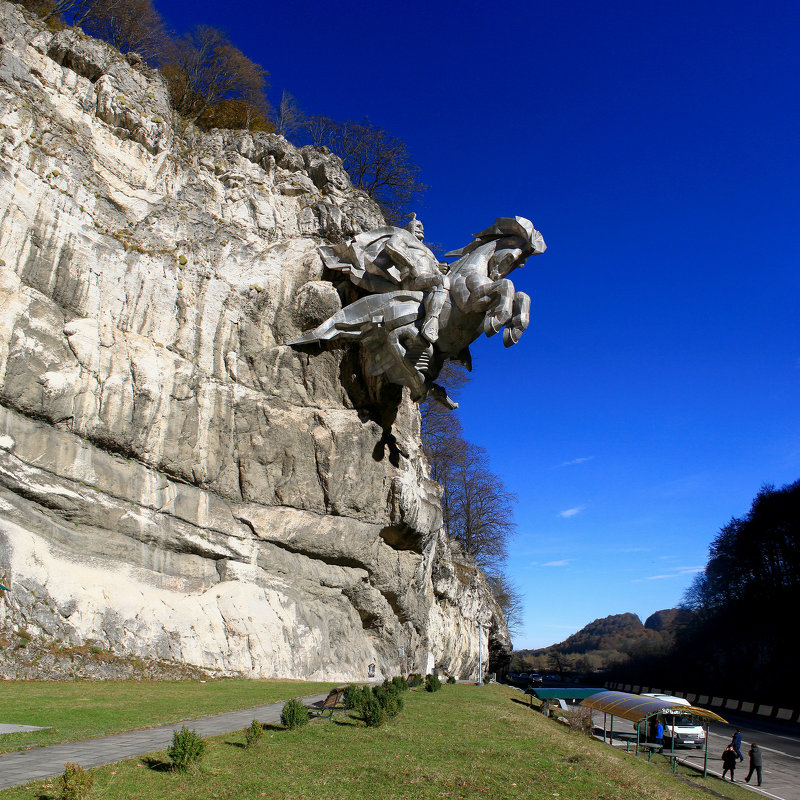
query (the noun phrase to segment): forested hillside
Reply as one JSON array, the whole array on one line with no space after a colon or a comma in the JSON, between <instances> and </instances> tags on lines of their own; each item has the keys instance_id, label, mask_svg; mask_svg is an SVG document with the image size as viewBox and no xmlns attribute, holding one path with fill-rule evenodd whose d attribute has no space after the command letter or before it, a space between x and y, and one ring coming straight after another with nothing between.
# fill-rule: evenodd
<instances>
[{"instance_id":1,"label":"forested hillside","mask_svg":"<svg viewBox=\"0 0 800 800\"><path fill-rule=\"evenodd\" d=\"M760 490L745 517L735 517L721 529L710 545L708 563L686 593L681 608L657 611L643 625L636 614L621 614L598 619L560 643L544 649L516 651L511 663L512 670L582 672L603 670L607 678L634 683L654 685L794 707L800 706L796 673L800 655L795 616L800 604L800 481L776 489L768 485Z\"/></svg>"},{"instance_id":2,"label":"forested hillside","mask_svg":"<svg viewBox=\"0 0 800 800\"><path fill-rule=\"evenodd\" d=\"M793 707L800 705L800 694L796 675L800 652L797 634L796 612L800 605L800 480L779 489L767 486L757 494L748 513L742 518L734 518L722 528L710 546L708 562L684 597L685 613L676 631L675 643L668 653L658 658L643 654L615 668L614 673L619 678L655 683Z\"/></svg>"},{"instance_id":3,"label":"forested hillside","mask_svg":"<svg viewBox=\"0 0 800 800\"><path fill-rule=\"evenodd\" d=\"M610 616L595 620L562 642L546 648L516 651L512 663L512 668L518 671L595 672L643 655L654 656L665 653L673 641L675 626L680 615L678 609L667 609L653 613L643 624L637 614L627 613Z\"/></svg>"}]
</instances>

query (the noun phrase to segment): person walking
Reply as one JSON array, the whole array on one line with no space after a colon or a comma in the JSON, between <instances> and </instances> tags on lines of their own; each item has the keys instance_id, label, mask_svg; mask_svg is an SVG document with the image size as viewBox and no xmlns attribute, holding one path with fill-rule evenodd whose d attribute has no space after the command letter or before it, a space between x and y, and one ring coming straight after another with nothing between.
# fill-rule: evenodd
<instances>
[{"instance_id":1,"label":"person walking","mask_svg":"<svg viewBox=\"0 0 800 800\"><path fill-rule=\"evenodd\" d=\"M762 753L761 749L756 743L752 743L749 751L750 767L748 774L744 780L749 783L754 771L756 772L758 781L758 786L762 786Z\"/></svg>"},{"instance_id":2,"label":"person walking","mask_svg":"<svg viewBox=\"0 0 800 800\"><path fill-rule=\"evenodd\" d=\"M721 757L723 764L723 768L722 779L724 780L727 772L730 772L730 780L735 783L735 777L734 777L737 759L733 744L729 744L726 748Z\"/></svg>"},{"instance_id":3,"label":"person walking","mask_svg":"<svg viewBox=\"0 0 800 800\"><path fill-rule=\"evenodd\" d=\"M740 730L736 729L733 735L731 742L734 751L740 762L745 760L744 759L741 753L742 738L743 738Z\"/></svg>"}]
</instances>

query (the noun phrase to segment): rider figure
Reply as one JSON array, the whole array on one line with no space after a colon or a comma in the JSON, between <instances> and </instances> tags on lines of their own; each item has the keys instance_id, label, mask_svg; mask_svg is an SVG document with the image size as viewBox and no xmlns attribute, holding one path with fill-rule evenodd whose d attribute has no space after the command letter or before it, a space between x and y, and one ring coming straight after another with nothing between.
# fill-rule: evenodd
<instances>
[{"instance_id":1,"label":"rider figure","mask_svg":"<svg viewBox=\"0 0 800 800\"><path fill-rule=\"evenodd\" d=\"M399 235L391 237L384 248L394 264L400 269L402 288L424 292L425 318L420 332L429 343L436 343L439 333L439 316L449 293L450 283L448 276L441 270L446 269L446 265L441 265L433 259L430 250L422 245L424 238L424 226L413 212L406 228L420 245L408 242L406 237Z\"/></svg>"}]
</instances>

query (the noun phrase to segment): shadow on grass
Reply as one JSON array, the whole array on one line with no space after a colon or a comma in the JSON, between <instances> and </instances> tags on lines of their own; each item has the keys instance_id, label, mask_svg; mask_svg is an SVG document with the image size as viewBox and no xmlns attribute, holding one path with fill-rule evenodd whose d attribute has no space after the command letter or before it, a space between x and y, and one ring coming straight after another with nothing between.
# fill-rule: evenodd
<instances>
[{"instance_id":1,"label":"shadow on grass","mask_svg":"<svg viewBox=\"0 0 800 800\"><path fill-rule=\"evenodd\" d=\"M335 718L332 720L333 724L340 726L351 727L358 727L362 724L362 720L359 717L348 716L344 718Z\"/></svg>"},{"instance_id":2,"label":"shadow on grass","mask_svg":"<svg viewBox=\"0 0 800 800\"><path fill-rule=\"evenodd\" d=\"M530 702L514 698L510 698L512 703L514 703L522 705L529 708L533 708L534 710L538 710L535 706L531 706Z\"/></svg>"},{"instance_id":3,"label":"shadow on grass","mask_svg":"<svg viewBox=\"0 0 800 800\"><path fill-rule=\"evenodd\" d=\"M56 795L42 794L37 794L39 795L35 795L35 800L56 800Z\"/></svg>"},{"instance_id":4,"label":"shadow on grass","mask_svg":"<svg viewBox=\"0 0 800 800\"><path fill-rule=\"evenodd\" d=\"M172 772L172 766L171 762L164 762L155 758L150 757L148 758L143 758L142 763L148 768L153 771L160 772Z\"/></svg>"}]
</instances>

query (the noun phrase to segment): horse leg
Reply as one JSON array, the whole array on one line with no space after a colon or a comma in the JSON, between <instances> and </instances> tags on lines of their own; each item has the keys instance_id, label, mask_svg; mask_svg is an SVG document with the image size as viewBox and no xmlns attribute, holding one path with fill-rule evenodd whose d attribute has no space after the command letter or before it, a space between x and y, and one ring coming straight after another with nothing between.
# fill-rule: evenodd
<instances>
[{"instance_id":1,"label":"horse leg","mask_svg":"<svg viewBox=\"0 0 800 800\"><path fill-rule=\"evenodd\" d=\"M529 296L523 292L516 292L513 301L513 311L511 319L507 322L506 327L503 333L503 342L505 347L509 347L518 342L522 334L529 324L531 300Z\"/></svg>"},{"instance_id":2,"label":"horse leg","mask_svg":"<svg viewBox=\"0 0 800 800\"><path fill-rule=\"evenodd\" d=\"M511 319L513 311L514 291L513 283L506 278L488 285L486 289L490 291L493 302L490 303L484 318L483 329L485 334L490 337L496 333Z\"/></svg>"}]
</instances>

